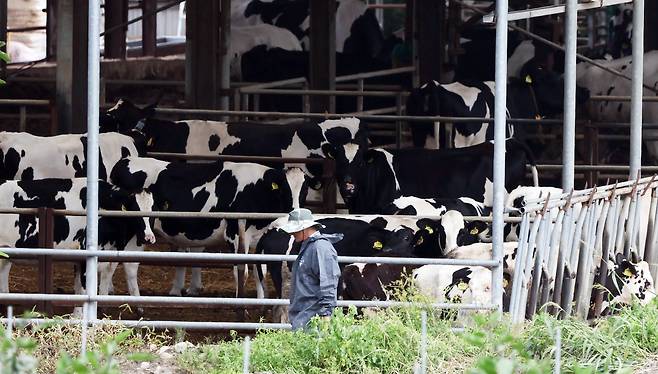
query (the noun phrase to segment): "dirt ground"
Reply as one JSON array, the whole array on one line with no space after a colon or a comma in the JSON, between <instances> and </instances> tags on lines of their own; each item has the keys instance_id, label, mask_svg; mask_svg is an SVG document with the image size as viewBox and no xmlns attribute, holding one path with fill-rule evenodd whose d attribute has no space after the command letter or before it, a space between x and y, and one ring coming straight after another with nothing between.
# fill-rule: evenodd
<instances>
[{"instance_id":1,"label":"dirt ground","mask_svg":"<svg viewBox=\"0 0 658 374\"><path fill-rule=\"evenodd\" d=\"M242 308L227 306L214 306L172 307L146 307L141 317L145 320L200 321L240 321L238 313ZM175 274L175 268L144 265L140 265L138 279L141 296L167 296ZM235 297L234 279L232 269L228 268L202 269L202 277L204 288L200 296L205 297ZM10 292L37 292L37 269L36 264L18 263L13 265L10 274L9 284ZM74 276L73 263L55 263L53 267L53 293L62 294L73 294L73 280ZM140 319L136 312L136 306L132 305L132 311L124 307L99 307L99 315L124 319ZM121 295L128 295L123 267L119 266L114 275L114 294ZM258 322L262 316L267 321L271 314L269 309L258 307L246 308L245 321ZM188 339L195 340L207 337L221 338L226 332L193 331L188 334ZM256 297L255 278L250 270L247 285L246 297ZM72 307L55 306L54 311L56 315L64 315L72 312ZM14 308L17 315L23 311L31 309L30 305ZM188 268L186 287L189 286L189 272Z\"/></svg>"}]
</instances>

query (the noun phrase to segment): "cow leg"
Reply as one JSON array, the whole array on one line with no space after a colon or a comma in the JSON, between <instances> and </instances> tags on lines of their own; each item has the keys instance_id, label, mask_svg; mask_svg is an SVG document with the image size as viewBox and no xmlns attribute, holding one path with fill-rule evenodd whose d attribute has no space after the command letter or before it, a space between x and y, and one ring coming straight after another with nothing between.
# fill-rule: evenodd
<instances>
[{"instance_id":1,"label":"cow leg","mask_svg":"<svg viewBox=\"0 0 658 374\"><path fill-rule=\"evenodd\" d=\"M140 296L140 292L138 282L138 273L139 263L124 263L123 265L129 294L132 296ZM137 315L140 317L144 315L144 309L141 307L137 307L136 310Z\"/></svg>"},{"instance_id":2,"label":"cow leg","mask_svg":"<svg viewBox=\"0 0 658 374\"><path fill-rule=\"evenodd\" d=\"M185 293L189 296L198 296L203 288L202 281L202 275L200 267L191 267L191 279L190 286Z\"/></svg>"},{"instance_id":3,"label":"cow leg","mask_svg":"<svg viewBox=\"0 0 658 374\"><path fill-rule=\"evenodd\" d=\"M8 293L9 291L9 275L12 264L10 261L4 260L0 260L0 292L4 293Z\"/></svg>"},{"instance_id":4,"label":"cow leg","mask_svg":"<svg viewBox=\"0 0 658 374\"><path fill-rule=\"evenodd\" d=\"M98 291L99 295L106 295L110 294L113 290L112 279L118 265L117 263L98 262L98 269L100 276L99 285L99 289Z\"/></svg>"},{"instance_id":5,"label":"cow leg","mask_svg":"<svg viewBox=\"0 0 658 374\"><path fill-rule=\"evenodd\" d=\"M176 267L176 271L172 287L169 292L169 295L176 296L182 296L182 290L184 286L185 282L185 278L186 268L184 267Z\"/></svg>"},{"instance_id":6,"label":"cow leg","mask_svg":"<svg viewBox=\"0 0 658 374\"><path fill-rule=\"evenodd\" d=\"M257 278L257 298L268 298L268 292L266 282L268 272L268 268L266 264L254 264L254 273Z\"/></svg>"},{"instance_id":7,"label":"cow leg","mask_svg":"<svg viewBox=\"0 0 658 374\"><path fill-rule=\"evenodd\" d=\"M74 293L79 295L86 294L85 289L82 283L82 271L81 264L74 264ZM74 307L72 314L73 318L79 318L79 319L83 318L83 307Z\"/></svg>"}]
</instances>

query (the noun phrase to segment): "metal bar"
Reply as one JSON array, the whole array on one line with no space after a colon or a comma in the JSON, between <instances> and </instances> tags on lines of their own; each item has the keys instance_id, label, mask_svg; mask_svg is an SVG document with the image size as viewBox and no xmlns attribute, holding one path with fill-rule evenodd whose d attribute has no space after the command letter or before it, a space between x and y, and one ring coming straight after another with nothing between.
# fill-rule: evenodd
<instances>
[{"instance_id":1,"label":"metal bar","mask_svg":"<svg viewBox=\"0 0 658 374\"><path fill-rule=\"evenodd\" d=\"M105 29L112 29L113 32L104 33L104 58L111 58L126 59L126 44L127 26L112 28L116 25L125 25L128 17L128 0L105 0L104 15L105 13L104 21Z\"/></svg>"},{"instance_id":2,"label":"metal bar","mask_svg":"<svg viewBox=\"0 0 658 374\"><path fill-rule=\"evenodd\" d=\"M157 17L155 16L155 12L157 5L157 0L142 0L141 5L143 17L142 22L142 56L155 56L156 52L157 38ZM184 81L180 81L179 84L184 85Z\"/></svg>"},{"instance_id":3,"label":"metal bar","mask_svg":"<svg viewBox=\"0 0 658 374\"><path fill-rule=\"evenodd\" d=\"M605 96L593 95L595 96L590 96L589 101L601 101L622 102L628 102L632 101L632 96ZM640 96L643 102L658 102L658 96Z\"/></svg>"},{"instance_id":4,"label":"metal bar","mask_svg":"<svg viewBox=\"0 0 658 374\"><path fill-rule=\"evenodd\" d=\"M651 236L647 235L647 247L645 251L645 255L644 259L649 265L650 271L655 280L658 275L658 250L657 246L658 236L658 207L657 207L654 214L653 219L653 224L648 226L648 231L651 232ZM654 189L652 200L656 200L657 198L658 191ZM651 239L649 242L649 237Z\"/></svg>"},{"instance_id":5,"label":"metal bar","mask_svg":"<svg viewBox=\"0 0 658 374\"><path fill-rule=\"evenodd\" d=\"M415 66L409 66L407 67L400 67L382 70L369 72L360 73L336 77L336 82L342 82L379 77L398 74L411 73L415 72Z\"/></svg>"},{"instance_id":6,"label":"metal bar","mask_svg":"<svg viewBox=\"0 0 658 374\"><path fill-rule=\"evenodd\" d=\"M364 109L364 97L362 96L357 96L356 101L357 99L356 104L357 112L362 112ZM364 92L364 80L360 78L357 82L358 88L358 92Z\"/></svg>"},{"instance_id":7,"label":"metal bar","mask_svg":"<svg viewBox=\"0 0 658 374\"><path fill-rule=\"evenodd\" d=\"M421 312L421 330L420 353L420 374L425 374L427 366L427 313L424 309Z\"/></svg>"},{"instance_id":8,"label":"metal bar","mask_svg":"<svg viewBox=\"0 0 658 374\"><path fill-rule=\"evenodd\" d=\"M102 38L106 34L111 33L118 29L126 27L132 24L141 21L145 17L150 16L170 8L171 8L186 0L175 0L157 9L153 12L148 14L144 13L142 15L123 23L114 26L110 28L104 30L100 35Z\"/></svg>"},{"instance_id":9,"label":"metal bar","mask_svg":"<svg viewBox=\"0 0 658 374\"><path fill-rule=\"evenodd\" d=\"M629 178L639 178L641 167L642 137L643 74L644 58L644 0L633 0L633 12L632 55L633 62L632 67L631 94L631 116L630 163Z\"/></svg>"},{"instance_id":10,"label":"metal bar","mask_svg":"<svg viewBox=\"0 0 658 374\"><path fill-rule=\"evenodd\" d=\"M99 295L92 297L86 295L66 294L6 293L0 293L0 301L20 304L24 302L44 301L55 302L62 302L80 305L86 302L94 302L106 306L114 306L128 304L148 306L164 306L172 304L190 306L212 305L217 306L233 305L240 306L284 306L289 305L289 299L273 299L218 297L201 297L149 296L109 295ZM361 308L376 307L384 308L395 307L430 307L440 309L486 310L495 309L495 305L488 304L460 303L428 303L395 301L391 300L384 301L372 300L337 300L337 307L353 306Z\"/></svg>"},{"instance_id":11,"label":"metal bar","mask_svg":"<svg viewBox=\"0 0 658 374\"><path fill-rule=\"evenodd\" d=\"M250 337L246 336L243 343L243 374L249 374L250 372L249 368L250 364Z\"/></svg>"},{"instance_id":12,"label":"metal bar","mask_svg":"<svg viewBox=\"0 0 658 374\"><path fill-rule=\"evenodd\" d=\"M104 250L100 251L56 249L20 248L4 248L1 250L12 258L24 258L45 255L68 259L83 259L87 257L96 257L100 260L109 260L115 262L146 262L150 260L191 260L213 262L211 261L234 263L255 263L293 261L297 258L293 255L276 255L229 253L191 253L150 251L146 252L140 251L116 251ZM491 267L496 265L496 261L488 260L444 259L412 258L375 257L350 256L338 256L338 263L364 263L414 265L446 265Z\"/></svg>"},{"instance_id":13,"label":"metal bar","mask_svg":"<svg viewBox=\"0 0 658 374\"><path fill-rule=\"evenodd\" d=\"M230 10L231 6L231 0L221 0L220 4L219 27L220 25L219 46L219 53L218 53L220 69L219 86L220 91L230 91L230 65L231 57L229 57L231 25L231 14ZM229 110L229 97L226 95L220 95L219 99L219 108Z\"/></svg>"},{"instance_id":14,"label":"metal bar","mask_svg":"<svg viewBox=\"0 0 658 374\"><path fill-rule=\"evenodd\" d=\"M334 90L336 81L336 45L335 40L336 14L337 4L336 0L324 0L309 2L310 36L309 67L309 86L313 89L321 89ZM311 97L311 110L314 112L335 112L335 98L330 96L328 97Z\"/></svg>"},{"instance_id":15,"label":"metal bar","mask_svg":"<svg viewBox=\"0 0 658 374\"><path fill-rule=\"evenodd\" d=\"M562 170L562 189L566 191L573 189L574 185L575 143L575 125L576 115L575 111L576 81L576 45L577 23L577 0L566 0L565 35L565 63L564 86L564 121L562 162L564 166Z\"/></svg>"},{"instance_id":16,"label":"metal bar","mask_svg":"<svg viewBox=\"0 0 658 374\"><path fill-rule=\"evenodd\" d=\"M51 103L50 102L49 100L27 99L0 99L0 105L10 105L33 106L47 106Z\"/></svg>"},{"instance_id":17,"label":"metal bar","mask_svg":"<svg viewBox=\"0 0 658 374\"><path fill-rule=\"evenodd\" d=\"M20 33L34 31L45 30L47 26L43 25L45 26L37 26L25 27L11 28L7 28L6 32L9 33Z\"/></svg>"},{"instance_id":18,"label":"metal bar","mask_svg":"<svg viewBox=\"0 0 658 374\"><path fill-rule=\"evenodd\" d=\"M563 297L561 301L561 306L563 310L562 315L565 318L571 315L573 306L572 300L573 301L575 286L575 279L577 275L578 263L581 244L581 236L583 227L590 217L592 213L591 206L586 205L582 207L572 236L570 241L568 257L568 277L566 281L566 288L563 292Z\"/></svg>"},{"instance_id":19,"label":"metal bar","mask_svg":"<svg viewBox=\"0 0 658 374\"><path fill-rule=\"evenodd\" d=\"M26 123L27 118L26 111L26 107L22 105L19 109L19 131L21 132L25 132L27 124Z\"/></svg>"},{"instance_id":20,"label":"metal bar","mask_svg":"<svg viewBox=\"0 0 658 374\"><path fill-rule=\"evenodd\" d=\"M540 237L537 241L535 261L529 299L526 310L526 314L530 319L535 315L539 298L540 287L546 254L547 245L550 244L550 228L552 225L550 221L550 212L547 212L542 218L540 225ZM547 278L544 282L548 282Z\"/></svg>"},{"instance_id":21,"label":"metal bar","mask_svg":"<svg viewBox=\"0 0 658 374\"><path fill-rule=\"evenodd\" d=\"M90 0L88 12L87 65L88 87L87 96L87 153L86 157L87 171L86 209L87 213L86 226L86 250L92 252L98 251L98 207L99 203L98 188L99 166L99 81L100 77L99 40L100 4L99 0ZM91 298L97 294L98 282L97 257L86 257L86 292ZM88 306L88 316L92 321L97 319L97 308L95 303L91 302Z\"/></svg>"},{"instance_id":22,"label":"metal bar","mask_svg":"<svg viewBox=\"0 0 658 374\"><path fill-rule=\"evenodd\" d=\"M492 259L497 264L492 270L492 304L498 304L498 311L502 314L503 298L503 269L502 262L503 256L504 224L503 219L505 187L505 143L507 84L507 23L508 5L507 1L497 1L495 11L497 18L496 22L495 69L495 82L494 149L493 172L493 217L492 232L493 236Z\"/></svg>"},{"instance_id":23,"label":"metal bar","mask_svg":"<svg viewBox=\"0 0 658 374\"><path fill-rule=\"evenodd\" d=\"M254 89L250 88L244 88L241 92L251 94L291 95L299 95L322 96L354 96L358 98L361 97L394 97L400 94L405 96L409 96L409 92L379 91L362 91L356 90L356 91L324 89L290 89L268 88L258 88Z\"/></svg>"},{"instance_id":24,"label":"metal bar","mask_svg":"<svg viewBox=\"0 0 658 374\"><path fill-rule=\"evenodd\" d=\"M519 20L547 16L556 14L569 13L569 6L567 1L566 10L564 5L554 5L532 8L528 10L513 11L509 13L509 21ZM591 0L584 3L579 3L572 9L577 10L582 10L597 9L603 7L627 3L634 0ZM483 23L492 23L497 17L493 14L488 14L483 17Z\"/></svg>"}]
</instances>

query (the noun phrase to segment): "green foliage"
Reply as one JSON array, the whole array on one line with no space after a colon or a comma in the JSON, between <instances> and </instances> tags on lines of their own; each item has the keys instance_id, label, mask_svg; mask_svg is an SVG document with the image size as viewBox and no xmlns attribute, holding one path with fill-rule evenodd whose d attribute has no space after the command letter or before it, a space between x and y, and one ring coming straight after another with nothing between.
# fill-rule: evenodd
<instances>
[{"instance_id":1,"label":"green foliage","mask_svg":"<svg viewBox=\"0 0 658 374\"><path fill-rule=\"evenodd\" d=\"M26 337L19 337L15 339L12 337L7 337L6 330L0 326L0 334L2 337L0 340L0 373L18 374L27 373L32 373L36 370L37 362L33 355L36 348L36 344L34 340Z\"/></svg>"},{"instance_id":2,"label":"green foliage","mask_svg":"<svg viewBox=\"0 0 658 374\"><path fill-rule=\"evenodd\" d=\"M1 50L0 51L0 61L9 62L10 58L10 56L5 52ZM4 47L6 44L5 42L1 41L0 42L0 48ZM6 83L4 80L0 79L0 85L2 85ZM0 252L1 255L4 255L5 258L6 256L4 253Z\"/></svg>"}]
</instances>

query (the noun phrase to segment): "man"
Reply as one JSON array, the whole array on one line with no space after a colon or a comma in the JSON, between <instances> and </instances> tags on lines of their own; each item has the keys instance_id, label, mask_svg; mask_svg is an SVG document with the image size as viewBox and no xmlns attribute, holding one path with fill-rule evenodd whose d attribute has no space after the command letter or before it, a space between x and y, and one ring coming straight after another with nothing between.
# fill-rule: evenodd
<instances>
[{"instance_id":1,"label":"man","mask_svg":"<svg viewBox=\"0 0 658 374\"><path fill-rule=\"evenodd\" d=\"M280 229L294 236L295 242L301 243L300 251L293 265L292 272L292 285L290 295L289 318L293 330L306 328L309 321L316 315L328 319L336 305L338 280L340 275L336 251L332 244L341 240L343 236L339 234L328 235L320 233L318 228L323 226L314 221L311 212L307 209L296 209L289 213L288 222Z\"/></svg>"}]
</instances>

